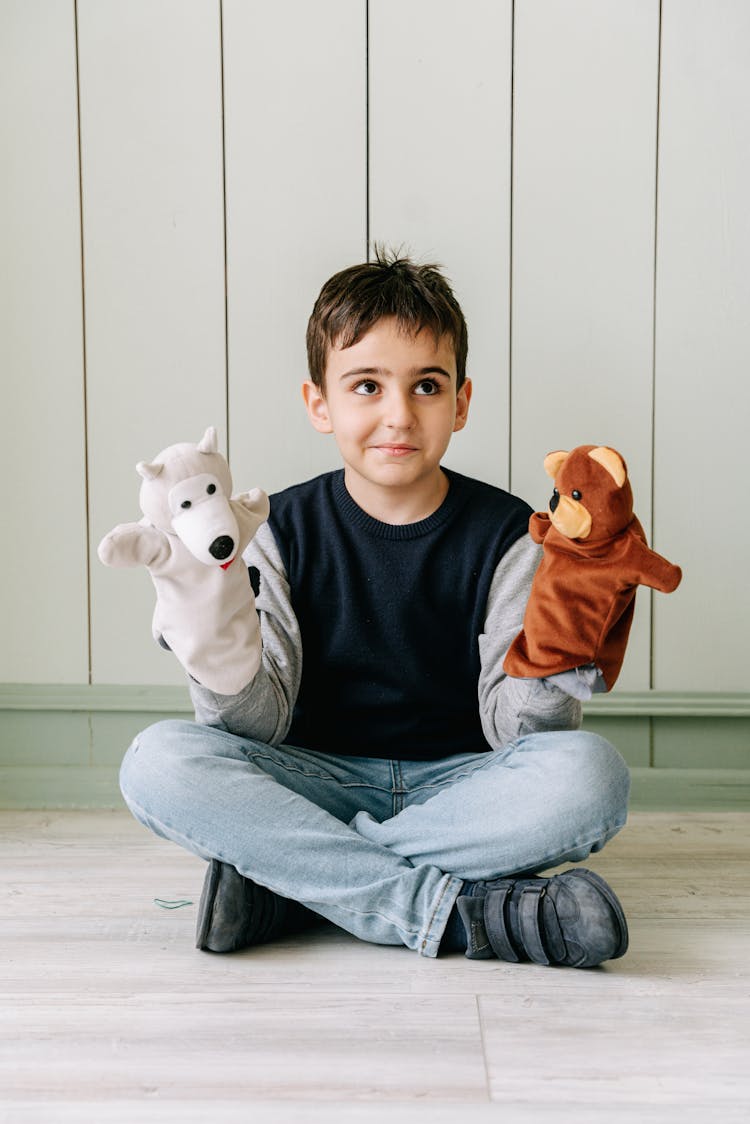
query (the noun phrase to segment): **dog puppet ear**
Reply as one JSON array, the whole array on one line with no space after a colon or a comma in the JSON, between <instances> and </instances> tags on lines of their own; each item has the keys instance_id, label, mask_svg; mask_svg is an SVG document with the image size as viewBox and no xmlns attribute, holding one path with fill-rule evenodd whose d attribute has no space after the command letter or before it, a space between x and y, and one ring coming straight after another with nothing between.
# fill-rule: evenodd
<instances>
[{"instance_id":1,"label":"dog puppet ear","mask_svg":"<svg viewBox=\"0 0 750 1124\"><path fill-rule=\"evenodd\" d=\"M627 477L627 470L624 461L616 451L608 447L597 447L589 452L589 456L604 467L607 472L612 476L618 488L623 486Z\"/></svg>"},{"instance_id":2,"label":"dog puppet ear","mask_svg":"<svg viewBox=\"0 0 750 1124\"><path fill-rule=\"evenodd\" d=\"M211 426L206 429L203 437L197 446L199 452L206 454L216 453L218 450L218 441L216 428Z\"/></svg>"},{"instance_id":3,"label":"dog puppet ear","mask_svg":"<svg viewBox=\"0 0 750 1124\"><path fill-rule=\"evenodd\" d=\"M149 464L148 462L140 461L136 466L136 470L141 477L145 480L150 480L154 479L162 472L164 465L160 463Z\"/></svg>"},{"instance_id":4,"label":"dog puppet ear","mask_svg":"<svg viewBox=\"0 0 750 1124\"><path fill-rule=\"evenodd\" d=\"M554 480L562 464L569 455L568 451L556 451L548 453L544 460L544 468L547 474Z\"/></svg>"}]
</instances>

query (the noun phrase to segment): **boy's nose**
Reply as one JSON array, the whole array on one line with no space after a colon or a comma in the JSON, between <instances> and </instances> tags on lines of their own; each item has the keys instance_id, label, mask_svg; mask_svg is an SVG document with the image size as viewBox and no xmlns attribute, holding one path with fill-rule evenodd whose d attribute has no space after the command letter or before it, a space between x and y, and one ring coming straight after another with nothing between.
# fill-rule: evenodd
<instances>
[{"instance_id":1,"label":"boy's nose","mask_svg":"<svg viewBox=\"0 0 750 1124\"><path fill-rule=\"evenodd\" d=\"M411 401L406 395L395 394L388 400L385 421L390 428L401 429L411 428L414 424L415 419Z\"/></svg>"}]
</instances>

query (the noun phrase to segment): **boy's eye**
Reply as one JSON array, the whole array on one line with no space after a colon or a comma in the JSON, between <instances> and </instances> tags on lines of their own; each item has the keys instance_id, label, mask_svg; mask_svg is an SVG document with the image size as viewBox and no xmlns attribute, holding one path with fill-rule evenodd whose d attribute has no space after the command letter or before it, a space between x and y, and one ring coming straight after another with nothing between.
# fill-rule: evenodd
<instances>
[{"instance_id":1,"label":"boy's eye","mask_svg":"<svg viewBox=\"0 0 750 1124\"><path fill-rule=\"evenodd\" d=\"M421 396L433 396L440 393L440 387L436 380L430 379L426 379L419 382L415 389L415 393Z\"/></svg>"},{"instance_id":2,"label":"boy's eye","mask_svg":"<svg viewBox=\"0 0 750 1124\"><path fill-rule=\"evenodd\" d=\"M371 396L377 392L378 388L377 384L372 380L364 380L356 384L353 389L355 393L367 396Z\"/></svg>"}]
</instances>

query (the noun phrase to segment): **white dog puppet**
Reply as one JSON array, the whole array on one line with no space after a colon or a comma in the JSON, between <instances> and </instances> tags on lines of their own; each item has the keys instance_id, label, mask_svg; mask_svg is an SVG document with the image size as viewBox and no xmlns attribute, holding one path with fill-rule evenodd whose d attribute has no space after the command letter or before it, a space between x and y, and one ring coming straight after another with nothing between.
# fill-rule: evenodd
<instances>
[{"instance_id":1,"label":"white dog puppet","mask_svg":"<svg viewBox=\"0 0 750 1124\"><path fill-rule=\"evenodd\" d=\"M232 480L227 462L218 451L216 430L209 426L199 444L181 443L166 448L150 463L141 462L135 467L143 479L139 502L145 517L139 522L117 525L101 542L97 552L102 563L115 567L146 565L156 588L157 602L153 620L153 634L158 643L172 650L186 671L205 687L221 694L234 694L252 680L261 662L261 639L253 592L242 553L270 512L268 497L260 488L231 498Z\"/></svg>"}]
</instances>

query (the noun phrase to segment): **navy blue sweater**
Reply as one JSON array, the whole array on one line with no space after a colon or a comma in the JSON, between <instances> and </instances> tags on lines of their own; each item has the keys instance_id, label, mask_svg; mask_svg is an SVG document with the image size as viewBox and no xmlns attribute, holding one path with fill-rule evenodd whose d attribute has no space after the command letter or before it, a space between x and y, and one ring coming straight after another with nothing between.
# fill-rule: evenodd
<instances>
[{"instance_id":1,"label":"navy blue sweater","mask_svg":"<svg viewBox=\"0 0 750 1124\"><path fill-rule=\"evenodd\" d=\"M398 527L374 520L355 504L345 487L343 469L272 495L269 522L290 582L291 602L301 629L303 660L302 681L286 743L324 752L383 758L422 760L489 750L480 723L477 692L480 667L478 637L482 630L492 578L502 556L526 531L531 510L524 502L499 489L445 469L451 487L441 507L426 520Z\"/></svg>"}]
</instances>

